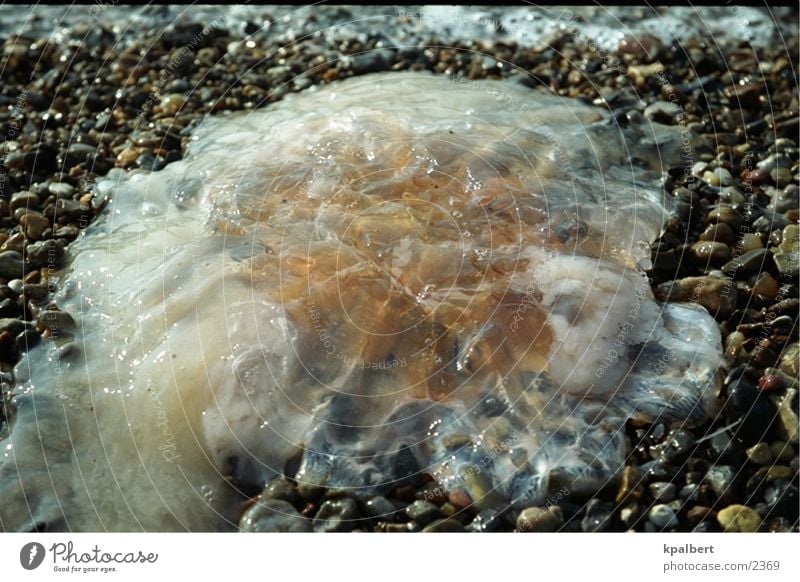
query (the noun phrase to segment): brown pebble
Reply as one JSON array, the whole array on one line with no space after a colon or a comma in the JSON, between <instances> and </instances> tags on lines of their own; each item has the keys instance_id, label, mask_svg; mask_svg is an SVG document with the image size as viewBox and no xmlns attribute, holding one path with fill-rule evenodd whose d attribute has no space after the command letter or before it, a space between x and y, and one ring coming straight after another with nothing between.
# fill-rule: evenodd
<instances>
[{"instance_id":1,"label":"brown pebble","mask_svg":"<svg viewBox=\"0 0 800 582\"><path fill-rule=\"evenodd\" d=\"M703 241L693 244L690 248L690 252L694 262L700 266L719 265L728 260L731 256L730 248L725 243L710 241Z\"/></svg>"},{"instance_id":2,"label":"brown pebble","mask_svg":"<svg viewBox=\"0 0 800 582\"><path fill-rule=\"evenodd\" d=\"M759 390L767 392L773 392L781 390L786 386L783 381L780 377L773 375L763 376L758 380L758 386Z\"/></svg>"},{"instance_id":3,"label":"brown pebble","mask_svg":"<svg viewBox=\"0 0 800 582\"><path fill-rule=\"evenodd\" d=\"M699 240L704 241L709 241L720 242L729 245L733 244L735 241L735 234L729 225L725 223L716 223L708 226L699 236Z\"/></svg>"}]
</instances>

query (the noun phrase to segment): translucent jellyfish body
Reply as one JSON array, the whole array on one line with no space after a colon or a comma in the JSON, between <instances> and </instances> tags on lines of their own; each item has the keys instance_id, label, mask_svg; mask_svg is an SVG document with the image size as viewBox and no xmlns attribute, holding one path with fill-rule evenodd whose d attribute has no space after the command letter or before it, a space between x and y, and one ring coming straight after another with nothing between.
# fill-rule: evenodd
<instances>
[{"instance_id":1,"label":"translucent jellyfish body","mask_svg":"<svg viewBox=\"0 0 800 582\"><path fill-rule=\"evenodd\" d=\"M657 303L641 270L666 217L659 181L680 140L672 129L647 124L621 129L604 110L504 82L471 83L417 73L360 77L303 94L256 113L205 120L195 131L186 159L153 174L113 172L96 190L110 201L105 213L72 248L75 259L65 274L59 303L79 322L73 350L66 355L57 338L34 350L18 366L12 432L4 447L0 476L4 498L0 514L5 529L26 529L37 523L72 530L205 530L235 527L240 494L233 482L257 485L283 472L290 459L299 459L298 482L350 489L353 496L385 491L417 473L429 473L448 491L465 493L479 508L542 503L556 490L584 496L613 479L626 458L626 419L694 422L707 416L722 353L714 319L697 306Z\"/></svg>"}]
</instances>

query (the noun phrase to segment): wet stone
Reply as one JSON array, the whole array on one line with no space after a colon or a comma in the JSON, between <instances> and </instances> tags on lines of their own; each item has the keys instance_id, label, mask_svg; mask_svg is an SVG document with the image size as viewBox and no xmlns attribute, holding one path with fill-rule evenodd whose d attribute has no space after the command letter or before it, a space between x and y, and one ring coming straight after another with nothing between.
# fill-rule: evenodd
<instances>
[{"instance_id":1,"label":"wet stone","mask_svg":"<svg viewBox=\"0 0 800 582\"><path fill-rule=\"evenodd\" d=\"M705 276L707 277L688 277L672 282L663 283L656 288L655 293L656 297L663 301L689 301L698 303L707 309L712 315L727 316L735 309L737 293L735 284L727 279L721 279Z\"/></svg>"},{"instance_id":2,"label":"wet stone","mask_svg":"<svg viewBox=\"0 0 800 582\"><path fill-rule=\"evenodd\" d=\"M39 207L40 203L39 196L29 191L23 191L15 194L10 198L9 206L12 213L19 209L34 209Z\"/></svg>"},{"instance_id":3,"label":"wet stone","mask_svg":"<svg viewBox=\"0 0 800 582\"><path fill-rule=\"evenodd\" d=\"M748 460L753 463L759 465L767 465L772 462L773 458L769 445L765 442L761 442L747 449L746 451Z\"/></svg>"},{"instance_id":4,"label":"wet stone","mask_svg":"<svg viewBox=\"0 0 800 582\"><path fill-rule=\"evenodd\" d=\"M737 504L733 504L719 511L717 515L717 520L725 532L746 532L748 533L758 531L761 523L761 518L756 511L746 506Z\"/></svg>"},{"instance_id":5,"label":"wet stone","mask_svg":"<svg viewBox=\"0 0 800 582\"><path fill-rule=\"evenodd\" d=\"M682 111L681 107L677 103L665 101L658 101L645 108L644 113L645 118L649 119L658 123L670 124Z\"/></svg>"},{"instance_id":6,"label":"wet stone","mask_svg":"<svg viewBox=\"0 0 800 582\"><path fill-rule=\"evenodd\" d=\"M383 496L375 496L367 500L363 505L365 514L371 517L388 518L394 514L397 510L394 504Z\"/></svg>"},{"instance_id":7,"label":"wet stone","mask_svg":"<svg viewBox=\"0 0 800 582\"><path fill-rule=\"evenodd\" d=\"M463 525L458 520L450 518L435 521L423 529L423 533L433 533L437 532L446 533L460 533L466 531Z\"/></svg>"},{"instance_id":8,"label":"wet stone","mask_svg":"<svg viewBox=\"0 0 800 582\"><path fill-rule=\"evenodd\" d=\"M658 529L668 529L676 527L680 524L674 510L667 505L663 504L657 504L652 507L648 514L649 521Z\"/></svg>"},{"instance_id":9,"label":"wet stone","mask_svg":"<svg viewBox=\"0 0 800 582\"><path fill-rule=\"evenodd\" d=\"M652 447L651 452L656 458L660 458L669 463L674 463L682 460L691 453L695 445L696 440L694 436L690 431L683 429L677 429L671 431L662 442Z\"/></svg>"},{"instance_id":10,"label":"wet stone","mask_svg":"<svg viewBox=\"0 0 800 582\"><path fill-rule=\"evenodd\" d=\"M407 516L421 526L424 527L434 521L441 516L441 511L437 506L429 502L422 500L417 500L410 504L405 511Z\"/></svg>"},{"instance_id":11,"label":"wet stone","mask_svg":"<svg viewBox=\"0 0 800 582\"><path fill-rule=\"evenodd\" d=\"M54 269L58 269L62 267L64 263L65 253L65 244L59 240L50 239L45 241L36 242L28 245L26 249L26 256L30 264L34 268L42 268L46 267Z\"/></svg>"},{"instance_id":12,"label":"wet stone","mask_svg":"<svg viewBox=\"0 0 800 582\"><path fill-rule=\"evenodd\" d=\"M557 506L551 506L546 509L539 507L530 507L521 511L516 520L516 527L519 532L556 532L564 525L564 517L561 508Z\"/></svg>"},{"instance_id":13,"label":"wet stone","mask_svg":"<svg viewBox=\"0 0 800 582\"><path fill-rule=\"evenodd\" d=\"M261 494L261 499L272 499L285 501L291 503L297 500L297 492L293 484L281 476L270 481L266 486Z\"/></svg>"},{"instance_id":14,"label":"wet stone","mask_svg":"<svg viewBox=\"0 0 800 582\"><path fill-rule=\"evenodd\" d=\"M586 508L585 515L581 521L581 529L585 532L597 532L608 531L612 529L614 521L615 504L606 502L599 499L593 499L587 503Z\"/></svg>"},{"instance_id":15,"label":"wet stone","mask_svg":"<svg viewBox=\"0 0 800 582\"><path fill-rule=\"evenodd\" d=\"M777 462L790 462L795 455L794 448L789 443L777 441L770 444L770 452Z\"/></svg>"},{"instance_id":16,"label":"wet stone","mask_svg":"<svg viewBox=\"0 0 800 582\"><path fill-rule=\"evenodd\" d=\"M707 226L706 228L699 236L699 241L712 241L722 243L726 245L732 245L735 241L735 236L733 231L729 225L724 223L718 223Z\"/></svg>"},{"instance_id":17,"label":"wet stone","mask_svg":"<svg viewBox=\"0 0 800 582\"><path fill-rule=\"evenodd\" d=\"M8 280L13 279L21 278L28 269L27 262L23 261L22 256L17 251L5 251L0 253L0 277Z\"/></svg>"},{"instance_id":18,"label":"wet stone","mask_svg":"<svg viewBox=\"0 0 800 582\"><path fill-rule=\"evenodd\" d=\"M777 406L777 419L776 436L790 443L796 445L798 441L798 415L797 411L798 401L798 393L797 389L788 389L782 397L773 399Z\"/></svg>"},{"instance_id":19,"label":"wet stone","mask_svg":"<svg viewBox=\"0 0 800 582\"><path fill-rule=\"evenodd\" d=\"M288 502L277 499L260 499L243 514L239 524L240 531L245 532L312 532L310 521L298 513L296 509Z\"/></svg>"},{"instance_id":20,"label":"wet stone","mask_svg":"<svg viewBox=\"0 0 800 582\"><path fill-rule=\"evenodd\" d=\"M731 255L731 250L726 244L718 242L711 242L706 241L693 244L690 248L693 260L699 266L718 265L723 263L729 259Z\"/></svg>"},{"instance_id":21,"label":"wet stone","mask_svg":"<svg viewBox=\"0 0 800 582\"><path fill-rule=\"evenodd\" d=\"M764 488L763 498L768 506L771 513L776 513L784 516L793 521L798 520L798 512L800 509L800 499L798 495L798 490L797 485L784 481L768 483Z\"/></svg>"},{"instance_id":22,"label":"wet stone","mask_svg":"<svg viewBox=\"0 0 800 582\"><path fill-rule=\"evenodd\" d=\"M313 521L313 531L322 532L348 531L353 528L354 524L352 523L358 516L358 511L357 506L354 500L350 498L343 498L339 499L330 499L322 503Z\"/></svg>"},{"instance_id":23,"label":"wet stone","mask_svg":"<svg viewBox=\"0 0 800 582\"><path fill-rule=\"evenodd\" d=\"M734 494L733 487L736 473L733 467L725 465L719 465L710 468L706 474L705 481L709 484L716 495L718 499L728 499Z\"/></svg>"},{"instance_id":24,"label":"wet stone","mask_svg":"<svg viewBox=\"0 0 800 582\"><path fill-rule=\"evenodd\" d=\"M766 249L757 249L745 253L740 256L736 257L724 265L721 270L727 274L739 277L763 271L769 269L773 263L771 253Z\"/></svg>"},{"instance_id":25,"label":"wet stone","mask_svg":"<svg viewBox=\"0 0 800 582\"><path fill-rule=\"evenodd\" d=\"M665 482L650 483L648 490L653 500L659 503L667 503L673 501L676 497L676 488L674 484Z\"/></svg>"}]
</instances>

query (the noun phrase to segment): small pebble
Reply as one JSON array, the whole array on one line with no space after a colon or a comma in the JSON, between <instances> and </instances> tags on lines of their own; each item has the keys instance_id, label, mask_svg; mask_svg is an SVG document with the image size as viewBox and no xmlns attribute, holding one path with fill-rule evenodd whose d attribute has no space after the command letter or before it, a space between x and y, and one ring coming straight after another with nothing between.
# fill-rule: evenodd
<instances>
[{"instance_id":1,"label":"small pebble","mask_svg":"<svg viewBox=\"0 0 800 582\"><path fill-rule=\"evenodd\" d=\"M761 466L770 464L772 462L773 458L769 445L767 443L761 442L747 449L746 453L749 461L753 463Z\"/></svg>"},{"instance_id":2,"label":"small pebble","mask_svg":"<svg viewBox=\"0 0 800 582\"><path fill-rule=\"evenodd\" d=\"M717 520L724 531L729 532L746 532L748 533L758 531L761 523L761 518L756 511L746 506L737 504L733 504L719 511L717 515Z\"/></svg>"},{"instance_id":3,"label":"small pebble","mask_svg":"<svg viewBox=\"0 0 800 582\"><path fill-rule=\"evenodd\" d=\"M277 499L260 499L244 513L239 524L240 531L247 532L312 532L310 521L298 513L290 503Z\"/></svg>"},{"instance_id":4,"label":"small pebble","mask_svg":"<svg viewBox=\"0 0 800 582\"><path fill-rule=\"evenodd\" d=\"M556 532L563 526L564 522L563 512L559 506L551 506L546 509L539 507L530 507L521 511L516 521L517 530L521 532Z\"/></svg>"},{"instance_id":5,"label":"small pebble","mask_svg":"<svg viewBox=\"0 0 800 582\"><path fill-rule=\"evenodd\" d=\"M673 501L676 497L676 488L674 484L665 482L658 482L654 483L651 483L649 487L649 492L654 501L661 503L667 503Z\"/></svg>"},{"instance_id":6,"label":"small pebble","mask_svg":"<svg viewBox=\"0 0 800 582\"><path fill-rule=\"evenodd\" d=\"M665 529L677 527L679 523L678 519L673 509L664 504L657 504L652 507L648 514L649 521L655 526L660 529Z\"/></svg>"}]
</instances>

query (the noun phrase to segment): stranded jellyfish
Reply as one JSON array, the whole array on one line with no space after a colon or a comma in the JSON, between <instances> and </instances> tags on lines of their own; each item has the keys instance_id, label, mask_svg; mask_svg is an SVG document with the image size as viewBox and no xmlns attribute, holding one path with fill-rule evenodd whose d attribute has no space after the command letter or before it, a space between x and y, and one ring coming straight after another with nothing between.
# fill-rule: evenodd
<instances>
[{"instance_id":1,"label":"stranded jellyfish","mask_svg":"<svg viewBox=\"0 0 800 582\"><path fill-rule=\"evenodd\" d=\"M2 527L86 530L199 530L235 528L243 483L255 488L289 469L298 483L345 489L355 496L382 493L423 472L483 509L544 503L555 491L588 496L613 480L626 460L625 422L695 422L708 417L722 351L715 321L698 306L655 302L645 275L650 247L670 213L662 201L662 169L674 162L682 137L673 129L653 124L619 126L606 110L506 82L468 82L425 74L393 73L360 77L297 95L257 113L206 119L195 131L185 159L155 173L113 172L95 188L108 209L73 247L73 262L63 275L59 303L77 321L73 336L55 335L17 365L11 430L0 463Z\"/></svg>"}]
</instances>

